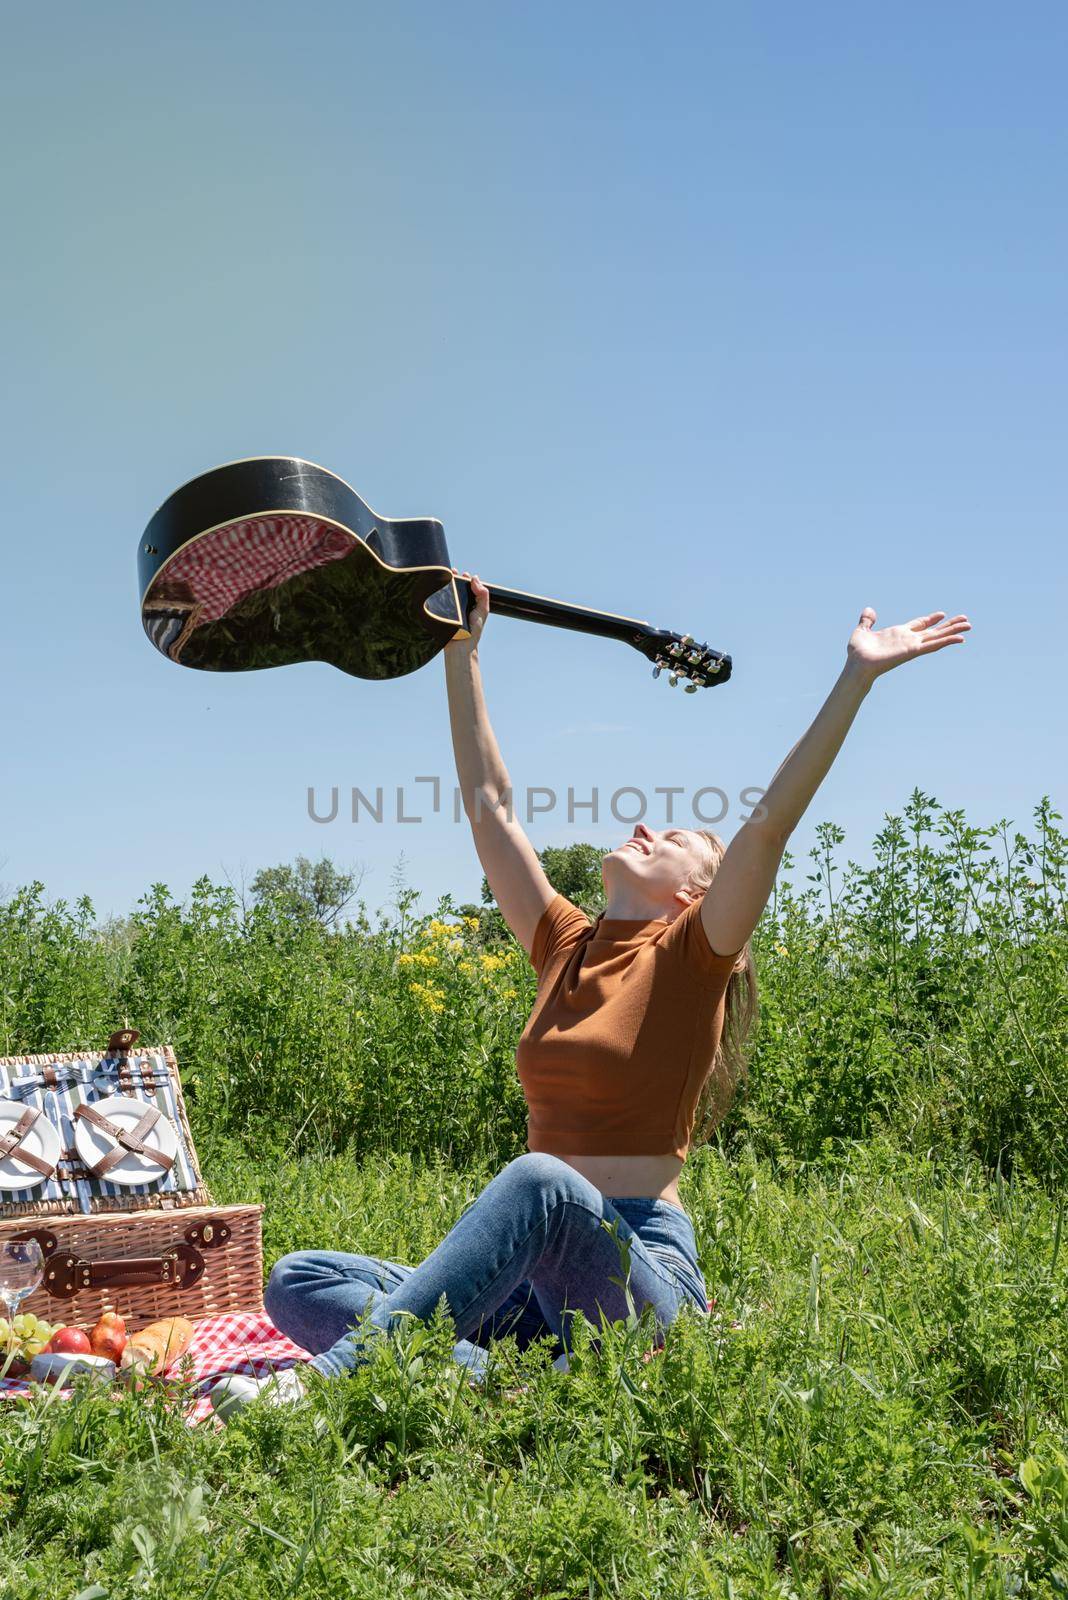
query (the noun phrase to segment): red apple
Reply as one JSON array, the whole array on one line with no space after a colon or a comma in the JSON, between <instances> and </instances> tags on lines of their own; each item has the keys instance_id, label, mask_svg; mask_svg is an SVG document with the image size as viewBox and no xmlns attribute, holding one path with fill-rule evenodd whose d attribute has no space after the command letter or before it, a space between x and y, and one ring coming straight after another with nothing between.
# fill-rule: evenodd
<instances>
[{"instance_id":1,"label":"red apple","mask_svg":"<svg viewBox=\"0 0 1068 1600\"><path fill-rule=\"evenodd\" d=\"M90 1339L82 1328L72 1326L59 1328L53 1335L46 1348L48 1352L62 1354L92 1354Z\"/></svg>"}]
</instances>

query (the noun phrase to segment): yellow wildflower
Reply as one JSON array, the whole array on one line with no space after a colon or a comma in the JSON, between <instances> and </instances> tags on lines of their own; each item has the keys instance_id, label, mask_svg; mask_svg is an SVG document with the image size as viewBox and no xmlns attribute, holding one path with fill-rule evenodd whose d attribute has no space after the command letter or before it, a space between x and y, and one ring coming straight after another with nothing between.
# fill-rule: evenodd
<instances>
[{"instance_id":1,"label":"yellow wildflower","mask_svg":"<svg viewBox=\"0 0 1068 1600\"><path fill-rule=\"evenodd\" d=\"M437 1014L445 1011L445 1001L444 992L436 986L430 983L414 982L411 987L422 1008L432 1014Z\"/></svg>"},{"instance_id":2,"label":"yellow wildflower","mask_svg":"<svg viewBox=\"0 0 1068 1600\"><path fill-rule=\"evenodd\" d=\"M397 958L397 965L404 968L415 966L422 968L432 968L440 965L440 959L438 955L425 949L400 954Z\"/></svg>"},{"instance_id":3,"label":"yellow wildflower","mask_svg":"<svg viewBox=\"0 0 1068 1600\"><path fill-rule=\"evenodd\" d=\"M487 953L480 956L481 964L484 972L491 973L505 965L505 960L503 957Z\"/></svg>"}]
</instances>

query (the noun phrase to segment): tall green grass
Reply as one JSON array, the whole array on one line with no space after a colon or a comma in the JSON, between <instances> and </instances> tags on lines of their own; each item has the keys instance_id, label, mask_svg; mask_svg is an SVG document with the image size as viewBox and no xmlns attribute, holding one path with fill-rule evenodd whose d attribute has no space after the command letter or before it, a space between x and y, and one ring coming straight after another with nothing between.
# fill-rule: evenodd
<instances>
[{"instance_id":1,"label":"tall green grass","mask_svg":"<svg viewBox=\"0 0 1068 1600\"><path fill-rule=\"evenodd\" d=\"M514 1068L515 1044L533 999L533 975L518 945L486 940L485 924L457 917L449 900L421 915L413 892L402 892L390 914L331 930L270 900L245 915L232 890L202 879L184 905L157 884L128 918L101 929L89 903L49 905L40 884L23 889L0 907L0 1054L98 1046L119 1022L177 1046L198 1137L229 1134L278 1152L393 1151L499 1164L524 1148L525 1112ZM833 1159L842 1142L882 1132L906 1148L976 1156L991 1170L1016 1168L1059 1182L1068 1170L1066 837L1048 800L1039 804L1027 833L1002 822L980 829L917 791L900 816L887 818L864 867L840 859L842 832L826 823L808 863L788 861L754 940L763 1006L748 1082L719 1133L728 1147L743 1138L788 1169Z\"/></svg>"}]
</instances>

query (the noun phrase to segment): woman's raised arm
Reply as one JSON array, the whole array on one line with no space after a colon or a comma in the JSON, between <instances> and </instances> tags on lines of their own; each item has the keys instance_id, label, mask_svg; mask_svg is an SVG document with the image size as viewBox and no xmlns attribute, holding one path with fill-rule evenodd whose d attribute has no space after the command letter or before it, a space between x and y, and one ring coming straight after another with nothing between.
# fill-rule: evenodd
<instances>
[{"instance_id":1,"label":"woman's raised arm","mask_svg":"<svg viewBox=\"0 0 1068 1600\"><path fill-rule=\"evenodd\" d=\"M528 838L514 813L511 783L485 707L477 649L489 610L488 588L476 577L470 580L477 603L469 619L470 637L450 642L444 650L452 738L462 801L472 830L475 846L490 888L511 931L529 955L539 919L555 893Z\"/></svg>"},{"instance_id":2,"label":"woman's raised arm","mask_svg":"<svg viewBox=\"0 0 1068 1600\"><path fill-rule=\"evenodd\" d=\"M936 652L952 644L961 643L971 624L963 614L946 620L944 612L936 612L902 625L875 630L876 611L866 606L848 642L846 665L809 729L779 767L758 809L733 838L702 904L701 917L712 950L726 955L741 950L750 936L770 895L786 844L835 759L859 709L876 678L907 661Z\"/></svg>"}]
</instances>

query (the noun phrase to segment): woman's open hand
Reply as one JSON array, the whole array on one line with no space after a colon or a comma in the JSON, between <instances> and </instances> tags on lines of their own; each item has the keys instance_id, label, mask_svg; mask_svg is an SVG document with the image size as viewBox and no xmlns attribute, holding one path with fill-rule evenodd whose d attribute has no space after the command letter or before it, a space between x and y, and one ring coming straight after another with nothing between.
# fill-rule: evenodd
<instances>
[{"instance_id":1,"label":"woman's open hand","mask_svg":"<svg viewBox=\"0 0 1068 1600\"><path fill-rule=\"evenodd\" d=\"M451 568L454 575L462 578L468 582L476 602L468 619L467 628L470 635L469 639L460 641L472 649L477 646L489 613L489 589L478 576L465 571L461 574L457 569Z\"/></svg>"},{"instance_id":2,"label":"woman's open hand","mask_svg":"<svg viewBox=\"0 0 1068 1600\"><path fill-rule=\"evenodd\" d=\"M971 624L963 614L947 619L942 611L916 618L905 624L875 630L876 613L872 607L865 607L849 640L847 650L848 663L872 679L912 658L933 653L949 645L963 643L963 635L970 630Z\"/></svg>"}]
</instances>

